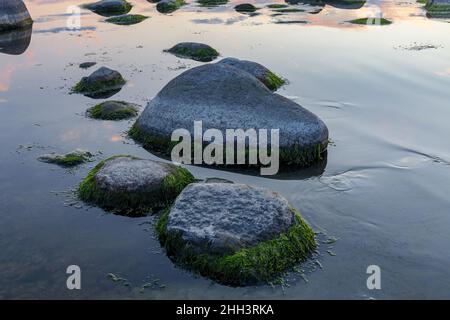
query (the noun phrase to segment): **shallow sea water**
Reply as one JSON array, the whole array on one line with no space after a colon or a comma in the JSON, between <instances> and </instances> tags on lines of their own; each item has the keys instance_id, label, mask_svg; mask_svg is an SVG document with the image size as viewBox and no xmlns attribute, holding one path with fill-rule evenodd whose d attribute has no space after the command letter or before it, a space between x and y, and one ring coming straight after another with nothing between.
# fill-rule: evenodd
<instances>
[{"instance_id":1,"label":"shallow sea water","mask_svg":"<svg viewBox=\"0 0 450 320\"><path fill-rule=\"evenodd\" d=\"M133 12L151 16L145 22L131 26L118 26L106 23L102 17L83 9L81 31L66 30L67 8L82 1L25 1L35 21L30 46L20 55L0 54L0 253L0 299L27 298L128 298L141 299L162 298L231 299L254 298L306 299L313 298L387 299L392 298L450 298L450 149L448 139L450 135L450 24L445 20L427 19L421 5L413 1L380 1L383 16L394 22L388 26L356 26L344 21L369 16L377 6L375 2L358 9L296 5L306 11L273 17L267 8L254 18L233 11L236 1L214 8L199 7L194 2L169 15L158 14L154 5L144 0L133 0ZM79 63L91 61L120 71L129 82L114 98L144 105L170 80L187 69L201 64L194 61L180 59L162 51L181 41L205 42L220 51L222 57L235 57L259 62L290 81L278 93L292 99L321 117L329 127L331 142L326 162L314 168L269 178L202 167L188 167L198 179L217 177L269 188L284 195L320 234L319 262L299 266L305 270L305 278L293 274L286 277L286 285L231 288L191 274L177 267L166 257L152 231L153 217L131 218L109 214L97 208L89 208L71 199L70 193L93 166L94 162L69 170L36 161L39 155L50 152L67 152L79 147L98 153L96 160L115 154L127 154L154 159L158 158L126 138L125 133L133 121L114 122L89 120L84 111L100 101L69 93L71 86L96 69L83 70L78 68ZM80 265L82 272L82 290L69 291L66 287L66 267L73 264ZM368 290L366 268L370 265L380 265L382 290ZM130 287L110 280L108 272L129 280ZM150 281L156 284L142 292L141 286ZM334 244L321 243L329 237L338 238ZM279 20L308 22L279 24ZM276 2L252 1L260 6ZM430 46L423 50L413 50L417 46Z\"/></svg>"}]
</instances>

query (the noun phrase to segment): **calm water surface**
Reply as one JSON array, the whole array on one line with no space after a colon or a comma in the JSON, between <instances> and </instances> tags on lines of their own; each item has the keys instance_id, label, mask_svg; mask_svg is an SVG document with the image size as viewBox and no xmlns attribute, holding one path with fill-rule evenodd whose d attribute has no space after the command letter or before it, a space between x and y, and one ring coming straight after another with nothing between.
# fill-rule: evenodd
<instances>
[{"instance_id":1,"label":"calm water surface","mask_svg":"<svg viewBox=\"0 0 450 320\"><path fill-rule=\"evenodd\" d=\"M202 8L193 3L170 15L158 14L154 5L144 0L132 0L134 13L144 13L151 18L135 26L117 26L105 23L101 16L83 10L81 31L65 31L67 7L82 1L25 0L35 21L30 45L15 46L18 55L0 54L0 231L0 299L21 298L276 298L287 299L310 298L450 298L450 91L450 25L448 21L427 19L421 6L413 1L381 1L383 16L395 22L389 26L355 26L345 21L370 15L376 7L369 3L357 10L297 5L307 11L272 17L270 10L264 8L259 16L251 17L233 12L235 1L217 8ZM45 152L69 152L78 147L101 153L96 160L115 154L129 154L152 159L157 158L126 138L124 133L133 122L94 121L84 117L85 110L99 101L79 95L69 95L70 87L94 69L84 71L78 68L78 63L91 61L120 71L129 82L114 98L145 105L171 78L200 63L182 60L161 51L181 41L204 42L218 49L223 57L235 57L260 62L290 81L279 93L294 100L320 116L328 125L332 141L326 163L320 168L269 178L197 167L188 168L199 178L219 177L272 189L281 193L299 209L315 230L339 239L333 245L320 245L317 267L307 267L305 279L291 274L287 279L288 286L233 288L219 285L176 268L161 250L152 230L153 217L129 218L114 215L73 202L70 193L93 166L95 162L70 170L39 162L35 159ZM80 265L82 272L82 291L66 290L66 267L72 264ZM373 264L380 266L382 273L382 290L369 291L366 286L366 267ZM132 285L127 287L108 279L108 272L126 278ZM142 284L158 279L156 288L139 291ZM308 23L279 24L278 21L300 21ZM412 50L421 45L433 47L423 50ZM259 6L275 2L255 1ZM335 256L325 253L331 246Z\"/></svg>"}]
</instances>

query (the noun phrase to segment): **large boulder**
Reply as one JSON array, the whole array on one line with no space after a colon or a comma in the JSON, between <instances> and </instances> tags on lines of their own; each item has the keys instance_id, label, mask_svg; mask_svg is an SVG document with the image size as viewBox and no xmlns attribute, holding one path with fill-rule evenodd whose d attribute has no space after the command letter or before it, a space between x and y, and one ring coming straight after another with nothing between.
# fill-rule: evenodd
<instances>
[{"instance_id":1,"label":"large boulder","mask_svg":"<svg viewBox=\"0 0 450 320\"><path fill-rule=\"evenodd\" d=\"M186 58L198 61L204 62L208 62L212 61L218 57L219 53L213 48L208 45L200 43L190 42L183 42L177 44L171 48L164 51L173 54L181 58Z\"/></svg>"},{"instance_id":2,"label":"large boulder","mask_svg":"<svg viewBox=\"0 0 450 320\"><path fill-rule=\"evenodd\" d=\"M273 91L277 90L281 86L286 82L274 73L262 65L253 61L241 60L234 58L225 58L218 62L223 63L237 68L247 72L259 80L269 89Z\"/></svg>"},{"instance_id":3,"label":"large boulder","mask_svg":"<svg viewBox=\"0 0 450 320\"><path fill-rule=\"evenodd\" d=\"M81 183L79 187L79 195L82 200L99 206L107 210L112 210L122 214L133 215L140 215L148 213L154 209L166 206L180 193L185 186L194 181L194 178L188 170L171 164L149 160L145 160L129 156L115 156L100 162L88 175Z\"/></svg>"},{"instance_id":4,"label":"large boulder","mask_svg":"<svg viewBox=\"0 0 450 320\"><path fill-rule=\"evenodd\" d=\"M328 130L325 124L315 115L294 102L280 95L273 93L258 80L249 73L223 63L217 63L196 67L186 71L168 83L147 106L136 122L130 132L130 136L136 140L142 142L145 147L163 152L170 155L173 145L171 137L173 131L180 128L188 130L193 138L194 121L203 121L203 131L210 129L219 129L226 142L226 129L268 129L279 129L279 138L280 160L281 164L289 164L306 166L321 159L321 153L326 150L328 143Z\"/></svg>"},{"instance_id":5,"label":"large boulder","mask_svg":"<svg viewBox=\"0 0 450 320\"><path fill-rule=\"evenodd\" d=\"M132 5L128 2L124 0L102 0L97 2L83 5L83 7L103 16L109 16L120 15L128 13L132 9Z\"/></svg>"},{"instance_id":6,"label":"large boulder","mask_svg":"<svg viewBox=\"0 0 450 320\"><path fill-rule=\"evenodd\" d=\"M305 258L315 246L314 233L302 219L299 213L289 204L287 200L276 193L266 189L241 184L225 183L196 183L189 186L179 195L171 209L166 211L160 219L157 226L158 236L172 259L204 275L226 284L243 285L272 280Z\"/></svg>"},{"instance_id":7,"label":"large boulder","mask_svg":"<svg viewBox=\"0 0 450 320\"><path fill-rule=\"evenodd\" d=\"M427 17L432 18L450 18L450 0L428 0L426 7L427 13Z\"/></svg>"},{"instance_id":8,"label":"large boulder","mask_svg":"<svg viewBox=\"0 0 450 320\"><path fill-rule=\"evenodd\" d=\"M25 4L20 0L2 0L0 3L0 31L10 30L14 29L18 29L30 26L33 22L31 17L27 9Z\"/></svg>"},{"instance_id":9,"label":"large boulder","mask_svg":"<svg viewBox=\"0 0 450 320\"><path fill-rule=\"evenodd\" d=\"M32 33L32 25L20 29L16 29L5 31L0 31L0 53L12 55L19 55L25 52L29 46L31 41Z\"/></svg>"},{"instance_id":10,"label":"large boulder","mask_svg":"<svg viewBox=\"0 0 450 320\"><path fill-rule=\"evenodd\" d=\"M119 72L106 67L102 67L97 70L87 77L83 77L71 90L76 93L80 93L92 98L107 98L113 95L119 91L126 82L125 80Z\"/></svg>"}]
</instances>

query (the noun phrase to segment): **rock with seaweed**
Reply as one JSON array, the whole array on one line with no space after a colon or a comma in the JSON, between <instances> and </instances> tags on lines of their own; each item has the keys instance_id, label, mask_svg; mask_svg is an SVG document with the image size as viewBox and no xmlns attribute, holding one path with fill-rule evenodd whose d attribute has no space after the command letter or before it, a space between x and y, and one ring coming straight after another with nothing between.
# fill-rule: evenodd
<instances>
[{"instance_id":1,"label":"rock with seaweed","mask_svg":"<svg viewBox=\"0 0 450 320\"><path fill-rule=\"evenodd\" d=\"M251 285L275 281L291 268L295 267L299 262L307 258L316 245L313 231L285 198L270 190L241 184L225 183L196 183L189 186L179 195L172 207L163 213L157 224L157 234L161 243L173 261L189 269L224 284L238 286Z\"/></svg>"},{"instance_id":2,"label":"rock with seaweed","mask_svg":"<svg viewBox=\"0 0 450 320\"><path fill-rule=\"evenodd\" d=\"M87 116L94 119L103 120L122 120L131 118L137 116L139 108L139 106L135 104L130 103L123 101L115 101L106 101L96 105L94 107L87 109Z\"/></svg>"},{"instance_id":3,"label":"rock with seaweed","mask_svg":"<svg viewBox=\"0 0 450 320\"><path fill-rule=\"evenodd\" d=\"M19 29L31 26L33 21L24 2L20 0L2 0L0 3L0 31Z\"/></svg>"},{"instance_id":4,"label":"rock with seaweed","mask_svg":"<svg viewBox=\"0 0 450 320\"><path fill-rule=\"evenodd\" d=\"M267 68L260 64L252 61L245 60L241 60L234 58L225 58L218 62L219 63L226 64L247 72L259 80L269 89L273 91L277 90L277 89L283 85L286 81L271 71Z\"/></svg>"},{"instance_id":5,"label":"rock with seaweed","mask_svg":"<svg viewBox=\"0 0 450 320\"><path fill-rule=\"evenodd\" d=\"M171 204L178 194L189 184L195 180L191 173L186 169L167 163L150 160L146 160L126 155L114 156L102 161L93 169L89 173L79 186L79 196L81 200L118 213L128 215L144 215L150 213L155 209L161 208Z\"/></svg>"},{"instance_id":6,"label":"rock with seaweed","mask_svg":"<svg viewBox=\"0 0 450 320\"><path fill-rule=\"evenodd\" d=\"M235 11L242 13L251 13L256 11L257 9L253 4L247 3L242 3L244 4L239 4L234 7Z\"/></svg>"},{"instance_id":7,"label":"rock with seaweed","mask_svg":"<svg viewBox=\"0 0 450 320\"><path fill-rule=\"evenodd\" d=\"M122 15L111 17L105 20L106 22L111 23L118 25L132 25L137 24L149 18L149 17L143 15L137 14L125 14L123 15Z\"/></svg>"},{"instance_id":8,"label":"rock with seaweed","mask_svg":"<svg viewBox=\"0 0 450 320\"><path fill-rule=\"evenodd\" d=\"M177 10L186 3L185 2L184 0L160 0L162 1L158 1L157 4L156 8L158 12L166 14L171 13Z\"/></svg>"},{"instance_id":9,"label":"rock with seaweed","mask_svg":"<svg viewBox=\"0 0 450 320\"><path fill-rule=\"evenodd\" d=\"M177 44L171 48L164 51L174 54L178 57L191 59L196 61L207 62L213 61L215 59L219 56L219 53L213 48L208 45L200 43L190 42L183 42Z\"/></svg>"},{"instance_id":10,"label":"rock with seaweed","mask_svg":"<svg viewBox=\"0 0 450 320\"><path fill-rule=\"evenodd\" d=\"M82 7L92 11L100 15L108 17L111 16L127 14L132 8L132 5L128 2L124 0L103 0L96 2L82 5Z\"/></svg>"},{"instance_id":11,"label":"rock with seaweed","mask_svg":"<svg viewBox=\"0 0 450 320\"><path fill-rule=\"evenodd\" d=\"M227 129L257 130L262 129L279 129L279 157L281 165L288 166L308 166L322 159L322 154L326 151L328 143L328 129L319 117L287 98L272 92L262 83L249 73L224 63L216 63L199 66L186 71L171 81L151 100L130 131L130 136L143 144L146 148L170 155L174 144L171 140L173 131L180 128L187 130L193 137L195 121L202 121L203 132L209 129L218 129L225 138ZM233 146L235 141L230 141ZM226 138L222 143L226 144Z\"/></svg>"},{"instance_id":12,"label":"rock with seaweed","mask_svg":"<svg viewBox=\"0 0 450 320\"><path fill-rule=\"evenodd\" d=\"M87 77L83 77L72 89L72 92L76 93L80 93L92 98L106 98L111 96L118 92L126 82L125 80L119 72L106 67L102 67L97 70Z\"/></svg>"},{"instance_id":13,"label":"rock with seaweed","mask_svg":"<svg viewBox=\"0 0 450 320\"><path fill-rule=\"evenodd\" d=\"M43 162L56 164L65 167L72 167L81 164L90 160L94 155L90 152L86 150L78 149L74 149L76 150L70 152L66 154L57 154L55 153L45 154L38 157L39 161Z\"/></svg>"},{"instance_id":14,"label":"rock with seaweed","mask_svg":"<svg viewBox=\"0 0 450 320\"><path fill-rule=\"evenodd\" d=\"M439 18L446 19L450 18L450 0L428 0L425 7L427 11L427 17L432 18Z\"/></svg>"}]
</instances>

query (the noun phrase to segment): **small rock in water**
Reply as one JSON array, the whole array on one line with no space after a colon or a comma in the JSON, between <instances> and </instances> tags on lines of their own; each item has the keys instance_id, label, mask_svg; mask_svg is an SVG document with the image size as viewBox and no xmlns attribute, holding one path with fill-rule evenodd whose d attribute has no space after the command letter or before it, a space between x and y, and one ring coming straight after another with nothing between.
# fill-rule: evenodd
<instances>
[{"instance_id":1,"label":"small rock in water","mask_svg":"<svg viewBox=\"0 0 450 320\"><path fill-rule=\"evenodd\" d=\"M258 9L252 4L246 3L242 4L240 4L235 6L234 8L237 12L248 13L254 12Z\"/></svg>"},{"instance_id":2,"label":"small rock in water","mask_svg":"<svg viewBox=\"0 0 450 320\"><path fill-rule=\"evenodd\" d=\"M226 58L218 62L229 65L247 72L259 80L269 89L273 91L277 90L280 87L287 81L278 76L268 69L262 65L253 61L241 60L234 58Z\"/></svg>"},{"instance_id":3,"label":"small rock in water","mask_svg":"<svg viewBox=\"0 0 450 320\"><path fill-rule=\"evenodd\" d=\"M220 5L228 3L228 0L198 0L198 4L199 3L203 6L207 7L211 7Z\"/></svg>"},{"instance_id":4,"label":"small rock in water","mask_svg":"<svg viewBox=\"0 0 450 320\"><path fill-rule=\"evenodd\" d=\"M120 214L133 215L144 215L149 213L156 208L164 207L170 204L183 189L187 185L195 180L189 171L183 168L167 163L159 162L151 160L145 160L130 156L115 156L100 162L88 175L81 183L79 187L79 196L83 201L97 205L107 210L113 210Z\"/></svg>"},{"instance_id":5,"label":"small rock in water","mask_svg":"<svg viewBox=\"0 0 450 320\"><path fill-rule=\"evenodd\" d=\"M126 82L122 76L119 72L105 67L102 67L97 70L87 77L83 77L71 90L76 93L80 93L92 98L106 98L111 96L118 92Z\"/></svg>"},{"instance_id":6,"label":"small rock in water","mask_svg":"<svg viewBox=\"0 0 450 320\"><path fill-rule=\"evenodd\" d=\"M427 17L432 18L441 18L445 19L450 18L450 0L428 0L426 5L425 7L427 11Z\"/></svg>"},{"instance_id":7,"label":"small rock in water","mask_svg":"<svg viewBox=\"0 0 450 320\"><path fill-rule=\"evenodd\" d=\"M149 18L149 17L137 14L124 14L126 15L121 15L106 19L105 21L111 23L119 25L133 25L141 22Z\"/></svg>"},{"instance_id":8,"label":"small rock in water","mask_svg":"<svg viewBox=\"0 0 450 320\"><path fill-rule=\"evenodd\" d=\"M165 212L158 222L157 231L160 240L173 260L221 283L235 285L244 285L268 282L281 275L287 270L306 258L315 247L314 233L288 201L276 193L266 189L241 184L219 183L196 183L189 186L179 195L171 209Z\"/></svg>"},{"instance_id":9,"label":"small rock in water","mask_svg":"<svg viewBox=\"0 0 450 320\"><path fill-rule=\"evenodd\" d=\"M87 110L87 115L92 118L96 119L107 120L119 120L128 119L137 116L138 112L138 105L129 103L122 101L106 101L99 104Z\"/></svg>"},{"instance_id":10,"label":"small rock in water","mask_svg":"<svg viewBox=\"0 0 450 320\"><path fill-rule=\"evenodd\" d=\"M2 0L0 3L0 31L19 29L28 27L32 25L33 21L28 11L26 6L22 0Z\"/></svg>"},{"instance_id":11,"label":"small rock in water","mask_svg":"<svg viewBox=\"0 0 450 320\"><path fill-rule=\"evenodd\" d=\"M85 63L81 63L79 66L79 68L83 69L87 69L97 64L96 62L83 62Z\"/></svg>"},{"instance_id":12,"label":"small rock in water","mask_svg":"<svg viewBox=\"0 0 450 320\"><path fill-rule=\"evenodd\" d=\"M130 3L124 0L102 0L97 2L83 5L83 7L96 13L103 16L111 16L125 14L131 10L132 6Z\"/></svg>"},{"instance_id":13,"label":"small rock in water","mask_svg":"<svg viewBox=\"0 0 450 320\"><path fill-rule=\"evenodd\" d=\"M184 0L160 0L162 1L158 1L156 8L158 12L163 13L171 13L177 10L182 6L185 4Z\"/></svg>"},{"instance_id":14,"label":"small rock in water","mask_svg":"<svg viewBox=\"0 0 450 320\"><path fill-rule=\"evenodd\" d=\"M179 57L183 58L187 58L198 61L204 62L208 62L212 61L218 57L219 53L213 48L205 44L200 43L188 42L184 42L178 44L171 48L165 51L173 54Z\"/></svg>"},{"instance_id":15,"label":"small rock in water","mask_svg":"<svg viewBox=\"0 0 450 320\"><path fill-rule=\"evenodd\" d=\"M48 163L52 163L66 167L71 167L88 161L94 155L88 151L80 149L77 149L73 151L66 154L54 154L56 153L46 154L39 157L38 156L38 160L44 162Z\"/></svg>"}]
</instances>

